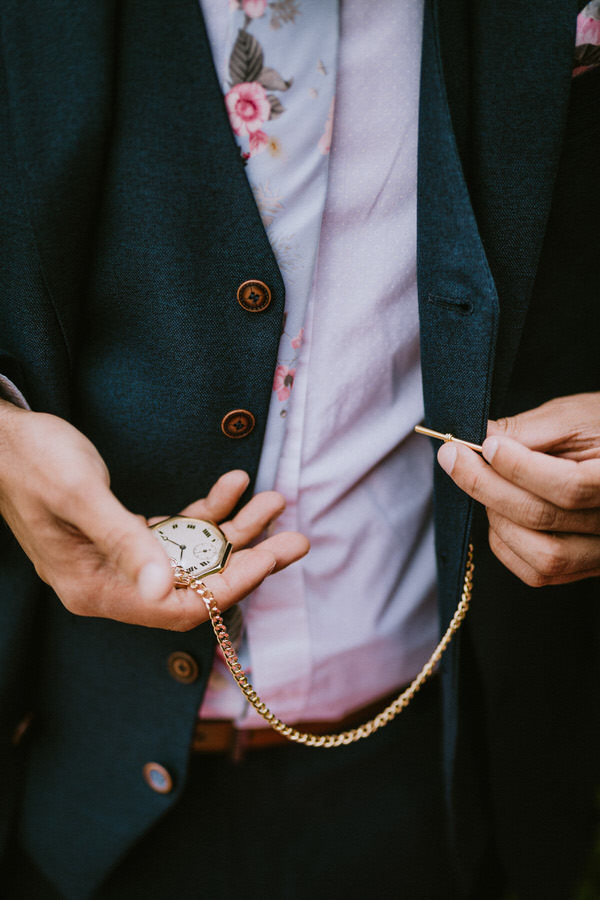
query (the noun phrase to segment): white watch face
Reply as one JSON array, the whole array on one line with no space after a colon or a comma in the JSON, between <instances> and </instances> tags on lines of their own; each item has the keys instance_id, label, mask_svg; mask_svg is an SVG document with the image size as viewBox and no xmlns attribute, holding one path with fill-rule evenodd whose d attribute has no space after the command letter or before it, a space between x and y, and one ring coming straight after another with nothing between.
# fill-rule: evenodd
<instances>
[{"instance_id":1,"label":"white watch face","mask_svg":"<svg viewBox=\"0 0 600 900\"><path fill-rule=\"evenodd\" d=\"M152 526L153 533L171 560L192 576L209 574L224 569L231 550L231 545L219 528L210 522L186 517L174 516Z\"/></svg>"}]
</instances>

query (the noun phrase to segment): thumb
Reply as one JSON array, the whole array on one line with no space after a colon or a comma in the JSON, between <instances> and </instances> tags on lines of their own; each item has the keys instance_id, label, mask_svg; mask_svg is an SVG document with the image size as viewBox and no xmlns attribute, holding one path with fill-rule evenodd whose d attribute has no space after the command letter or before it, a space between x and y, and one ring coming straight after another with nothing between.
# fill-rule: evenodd
<instances>
[{"instance_id":1,"label":"thumb","mask_svg":"<svg viewBox=\"0 0 600 900\"><path fill-rule=\"evenodd\" d=\"M529 448L541 451L550 450L554 448L563 441L566 435L571 433L572 429L571 417L567 408L556 401L551 401L533 409L513 416L488 421L487 436L506 436L520 443Z\"/></svg>"},{"instance_id":2,"label":"thumb","mask_svg":"<svg viewBox=\"0 0 600 900\"><path fill-rule=\"evenodd\" d=\"M173 588L173 574L168 558L146 525L135 515L125 508L107 487L94 492L93 498L87 495L73 524L81 530L113 567L135 586L142 600L151 603L164 599Z\"/></svg>"}]
</instances>

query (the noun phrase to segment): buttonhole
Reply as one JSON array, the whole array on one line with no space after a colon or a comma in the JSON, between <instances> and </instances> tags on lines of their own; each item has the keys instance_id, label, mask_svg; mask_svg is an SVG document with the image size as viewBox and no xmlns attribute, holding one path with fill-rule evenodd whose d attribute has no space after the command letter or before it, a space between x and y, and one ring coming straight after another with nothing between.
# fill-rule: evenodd
<instances>
[{"instance_id":1,"label":"buttonhole","mask_svg":"<svg viewBox=\"0 0 600 900\"><path fill-rule=\"evenodd\" d=\"M473 303L471 299L467 297L455 297L430 294L427 300L434 305L447 310L466 316L471 314L473 310Z\"/></svg>"}]
</instances>

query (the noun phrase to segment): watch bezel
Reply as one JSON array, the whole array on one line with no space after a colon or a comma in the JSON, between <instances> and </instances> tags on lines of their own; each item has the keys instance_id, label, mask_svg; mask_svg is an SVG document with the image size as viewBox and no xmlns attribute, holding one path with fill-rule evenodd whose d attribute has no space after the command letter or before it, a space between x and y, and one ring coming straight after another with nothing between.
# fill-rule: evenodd
<instances>
[{"instance_id":1,"label":"watch bezel","mask_svg":"<svg viewBox=\"0 0 600 900\"><path fill-rule=\"evenodd\" d=\"M187 516L177 515L172 515L150 526L151 530L156 531L172 522L195 523L196 525L207 526L213 530L223 540L223 547L221 557L218 564L208 569L201 569L199 566L197 571L188 573L191 578L204 577L222 572L228 564L233 548L233 546L219 526L214 522L210 520ZM174 559L168 553L170 560ZM186 571L188 567L184 567Z\"/></svg>"}]
</instances>

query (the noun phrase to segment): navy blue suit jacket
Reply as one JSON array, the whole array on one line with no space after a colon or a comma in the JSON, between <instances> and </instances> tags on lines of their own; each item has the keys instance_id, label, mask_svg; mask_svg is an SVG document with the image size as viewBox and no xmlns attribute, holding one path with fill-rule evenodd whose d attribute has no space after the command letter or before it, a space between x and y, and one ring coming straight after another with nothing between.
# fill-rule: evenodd
<instances>
[{"instance_id":1,"label":"navy blue suit jacket","mask_svg":"<svg viewBox=\"0 0 600 900\"><path fill-rule=\"evenodd\" d=\"M0 366L26 393L34 408L69 418L93 440L109 466L114 491L129 508L148 515L178 508L204 493L219 474L236 466L256 474L264 432L284 303L284 286L260 220L226 116L197 0L5 0L0 4L3 60L0 105ZM570 81L578 2L480 1L428 0L424 36L419 163L418 262L423 369L428 424L481 442L489 415L511 414L567 393L599 389L600 270L597 265L599 186L591 183L600 139L597 73ZM68 897L85 898L125 850L171 805L183 787L191 732L210 667L214 643L206 626L182 635L71 616L41 583L9 533L0 535L0 751L7 783L19 785L21 840ZM541 870L555 885L566 883L593 822L593 788L598 777L598 581L534 592L504 570L487 549L484 515L439 471L435 472L435 510L441 617L445 626L458 600L469 539L475 542L477 572L472 612L443 669L446 785L458 867L468 885L492 831L504 863L526 896L535 896ZM270 284L274 302L260 317L247 314L236 301L236 286L253 276ZM192 653L201 667L202 678L185 687L169 677L165 660L174 649ZM248 438L232 442L219 429L223 414L238 407L253 411L258 425ZM147 760L158 760L174 774L175 790L166 797L149 792L140 773ZM10 741L17 723L31 708L36 712L30 738L16 749ZM0 828L8 829L14 806L8 789L1 804Z\"/></svg>"}]
</instances>

